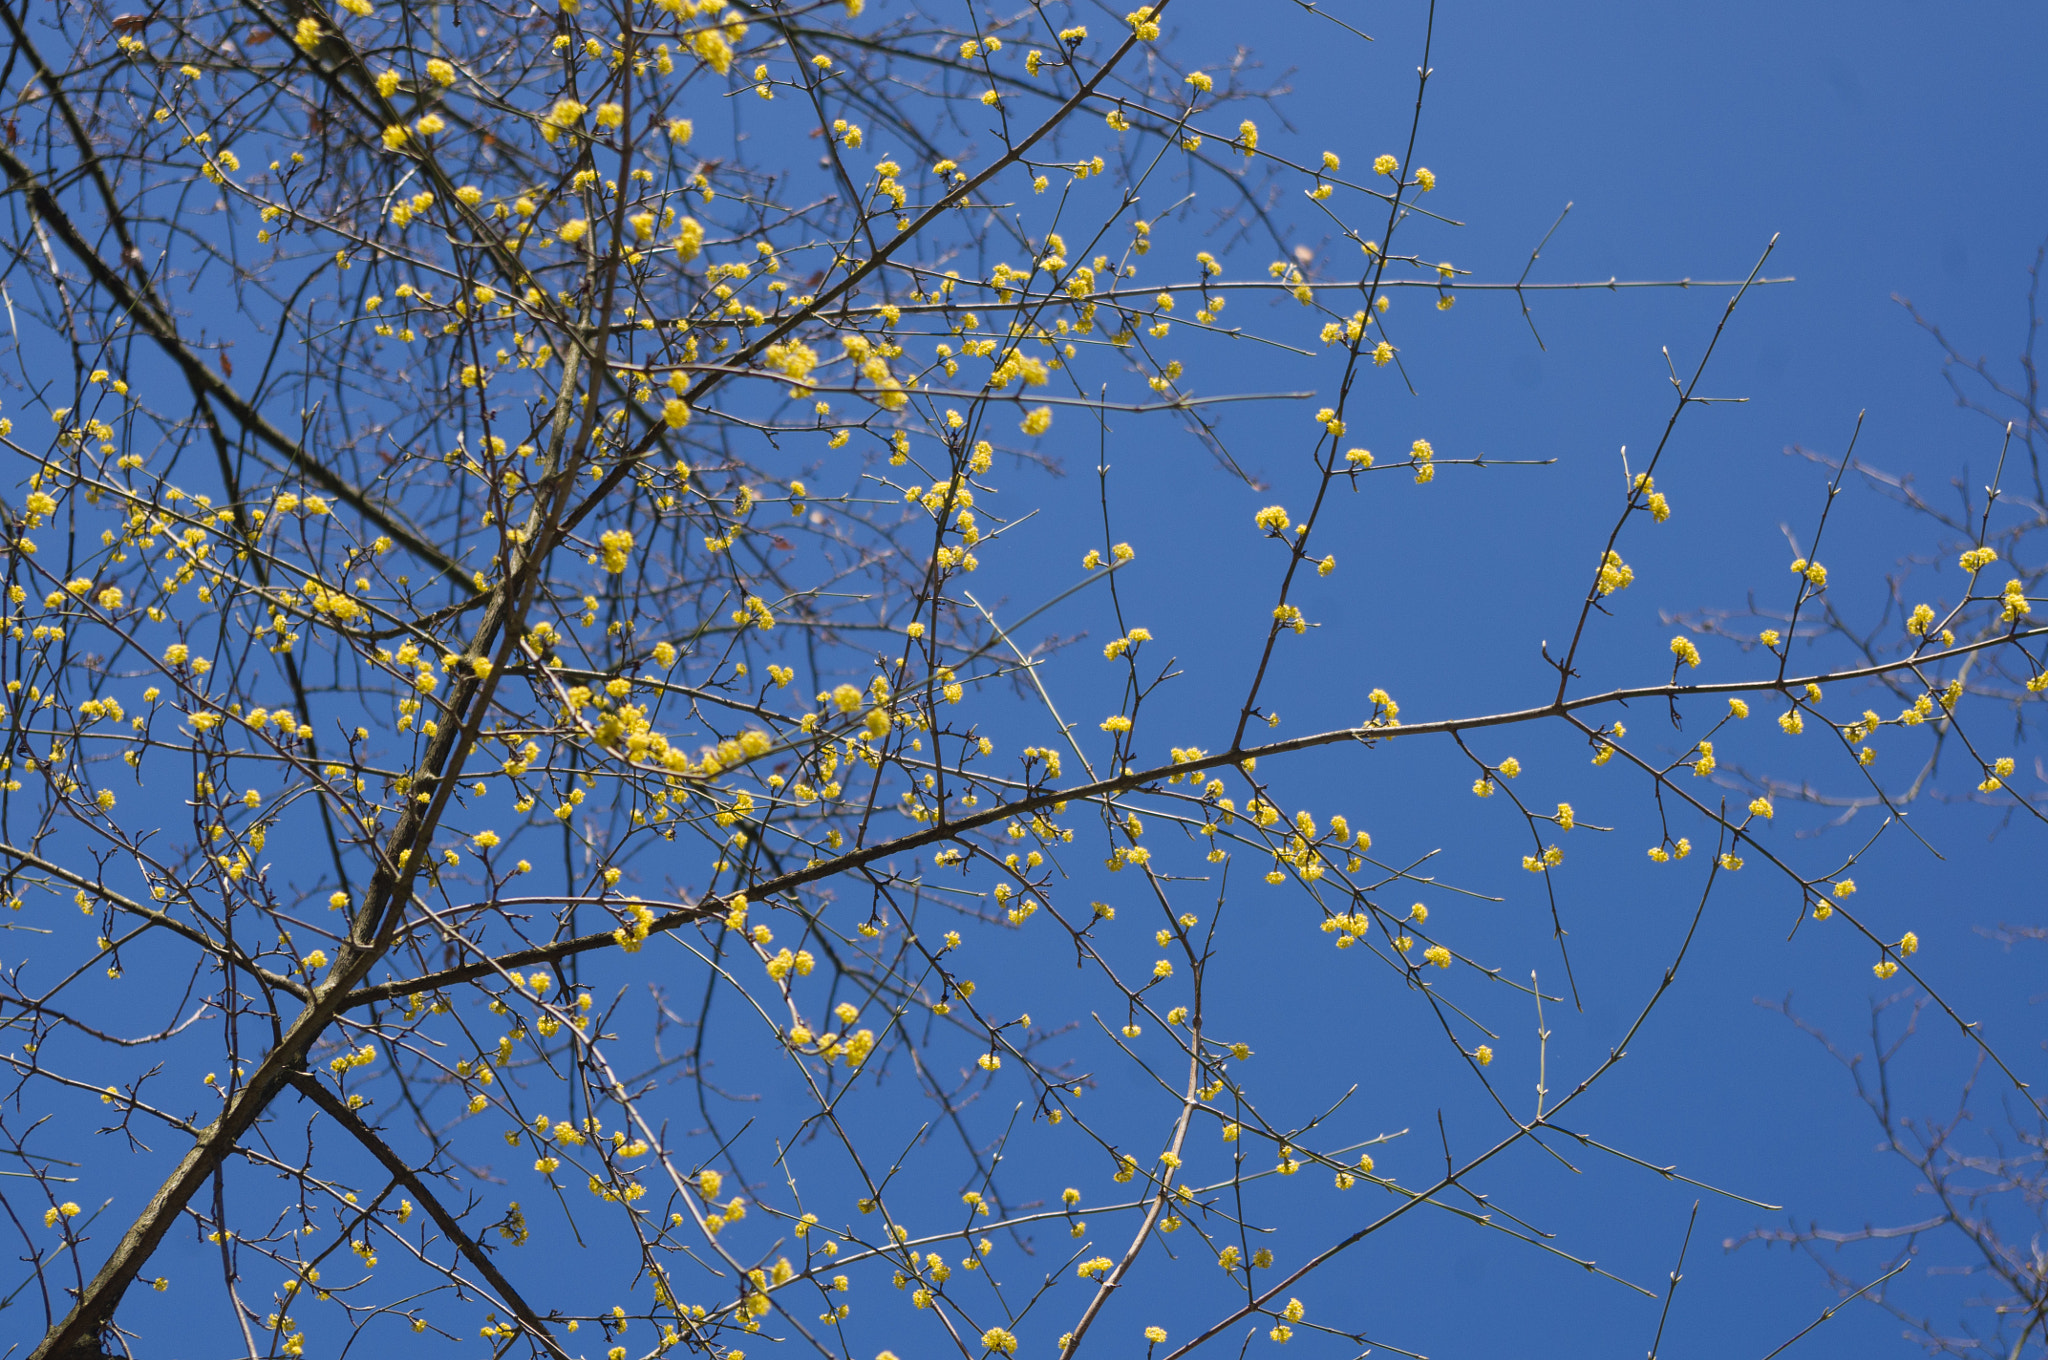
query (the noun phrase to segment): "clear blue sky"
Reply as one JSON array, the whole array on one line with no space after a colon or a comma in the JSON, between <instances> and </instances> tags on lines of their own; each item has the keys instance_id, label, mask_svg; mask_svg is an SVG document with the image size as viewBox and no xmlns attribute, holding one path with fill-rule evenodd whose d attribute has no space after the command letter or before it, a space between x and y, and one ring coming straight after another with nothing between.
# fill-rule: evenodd
<instances>
[{"instance_id":1,"label":"clear blue sky","mask_svg":"<svg viewBox=\"0 0 2048 1360\"><path fill-rule=\"evenodd\" d=\"M1966 352L2016 374L2028 266L2048 230L2048 99L2037 70L2048 18L2038 6L1441 5L1418 159L1443 177L1427 205L1468 225L1417 229L1407 247L1509 280L1568 200L1576 204L1534 279L1741 278L1780 233L1767 273L1798 278L1744 304L1702 390L1749 401L1688 414L1661 479L1680 509L1654 536L1631 532L1638 580L1594 647L1594 678L1651 682L1668 663L1664 613L1786 598L1784 522L1807 541L1826 477L1787 446L1839 453L1863 411L1862 457L1940 494L1965 470L1981 485L1998 450L1994 425L1955 408L1934 346L1892 297L1908 296ZM1548 693L1537 644L1564 634L1622 484L1618 449L1651 447L1672 404L1661 345L1689 375L1728 293L1716 290L1539 298L1540 352L1509 299L1466 296L1447 318L1408 298L1405 358L1420 395L1377 405L1364 437L1378 449L1427 434L1442 455L1558 458L1555 468L1448 473L1423 495L1368 495L1332 543L1343 564L1277 700L1285 734L1358 720L1368 687L1385 683L1417 718L1516 707ZM1635 1046L1638 1057L1596 1104L1595 1128L1636 1154L1778 1205L1781 1216L1706 1196L1663 1354L1761 1357L1834 1299L1812 1263L1721 1244L1755 1226L1911 1221L1926 1214L1838 1066L1755 999L1784 997L1851 1046L1869 1047L1870 959L1842 934L1786 937L1798 904L1754 873L1721 889L1678 989ZM1238 408L1222 422L1233 451L1273 492L1235 487L1184 440L1123 423L1112 446L1112 503L1152 569L1126 577L1126 608L1188 662L1176 710L1194 723L1245 685L1228 619L1254 633L1271 572L1241 573L1248 515L1267 499L1297 505L1311 480L1291 410ZM1439 1220L1367 1247L1316 1288L1364 1299L1387 1340L1442 1356L1644 1353L1658 1308L1534 1252ZM1858 870L1872 919L1921 932L1929 975L2000 1033L2003 1048L2041 1072L2040 951L2006 953L1976 929L2040 916L2041 833L1986 811L1920 805L1914 813L1945 862L1897 838ZM1688 919L1701 875L1656 877L1638 858L1640 788L1596 780L1574 744L1517 738L1485 748L1542 770L1530 799L1572 798L1587 818L1623 823L1566 894L1585 1013L1551 1009L1553 1089L1615 1043ZM1305 160L1325 145L1355 164L1405 137L1423 6L1343 6L1377 41L1367 55L1292 5L1181 5L1175 9L1183 60L1216 59L1240 41L1296 90L1267 142ZM1262 1007L1276 1043L1323 1024L1329 1040L1292 1070L1304 1109L1362 1082L1363 1124L1417 1129L1397 1163L1421 1172L1438 1151L1429 1121L1447 1100L1454 1147L1468 1149L1500 1125L1423 1074L1440 1060L1416 1008L1370 992L1350 970L1303 974L1295 949L1243 962L1243 1000ZM1459 799L1470 776L1439 748L1396 756L1328 755L1280 780L1303 805L1337 808L1415 852L1442 846L1471 886L1512 896L1491 918L1500 955L1557 974L1538 900L1502 849L1514 827ZM1482 1185L1580 1254L1660 1289L1696 1192L1596 1162L1576 1179L1532 1155ZM1829 531L1838 605L1874 619L1887 571L1908 554L1954 555L1927 527L1853 486ZM1931 1020L1904 1069L1909 1112L1946 1114L1969 1067L1969 1053ZM1890 1315L1855 1304L1803 1344L1806 1355L1916 1354ZM1783 845L1811 873L1862 843L1871 821L1796 842L1787 816ZM1092 458L1071 455L1074 551L1096 539ZM1941 1316L1975 1286L1908 1272L1898 1298ZM1246 368L1195 377L1203 391L1301 386L1299 370ZM1500 1086L1527 1102L1533 1014L1503 1047ZM1761 716L1738 756L1779 772L1800 767ZM1752 673L1758 662L1710 646L1706 679ZM1316 985L1356 998L1304 1008Z\"/></svg>"}]
</instances>

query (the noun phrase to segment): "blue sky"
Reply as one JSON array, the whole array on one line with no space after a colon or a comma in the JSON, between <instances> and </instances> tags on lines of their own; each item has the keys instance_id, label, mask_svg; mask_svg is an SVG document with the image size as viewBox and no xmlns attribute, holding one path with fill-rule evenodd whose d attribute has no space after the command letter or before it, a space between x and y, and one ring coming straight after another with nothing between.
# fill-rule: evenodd
<instances>
[{"instance_id":1,"label":"blue sky","mask_svg":"<svg viewBox=\"0 0 2048 1360\"><path fill-rule=\"evenodd\" d=\"M1670 613L1788 599L1786 524L1807 543L1827 477L1790 446L1839 455L1862 413L1861 457L1941 495L1958 475L1984 482L2000 442L1992 422L1955 408L1936 347L1892 296L1908 297L1958 345L2016 377L2028 267L2048 229L2048 98L2030 67L2046 21L2037 7L1648 6L1441 6L1418 158L1443 178L1427 206L1467 223L1457 230L1413 224L1408 248L1510 280L1568 200L1575 205L1532 278L1743 278L1776 233L1768 274L1798 281L1752 294L1730 327L1702 391L1748 400L1687 413L1660 478L1680 509L1669 526L1630 539L1638 581L1594 640L1589 676L1640 683L1661 678ZM1443 456L1557 458L1549 469L1452 470L1424 493L1365 495L1329 540L1343 565L1276 697L1284 735L1358 720L1368 686L1385 683L1417 718L1511 708L1548 693L1538 643L1564 635L1623 482L1618 450L1654 445L1672 403L1662 346L1689 376L1729 290L1540 297L1541 352L1508 298L1465 296L1445 318L1408 299L1404 359L1420 395L1386 400L1352 433L1394 450L1425 433ZM1780 1215L1706 1196L1663 1354L1763 1355L1834 1299L1812 1263L1721 1244L1758 1226L1913 1221L1926 1213L1838 1065L1759 1001L1784 999L1851 1048L1866 1048L1875 983L1863 952L1810 927L1788 944L1798 902L1753 873L1719 888L1681 982L1635 1046L1639 1061L1594 1102L1602 1135L1640 1155L1787 1209ZM1160 633L1189 671L1172 711L1190 719L1243 692L1243 651L1265 583L1245 525L1258 504L1304 500L1311 477L1288 408L1236 408L1222 422L1234 453L1272 492L1236 487L1184 440L1117 424L1111 497L1147 568L1125 578L1126 611ZM1388 1339L1436 1355L1642 1353L1658 1307L1487 1236L1440 1223L1413 1228L1324 1281L1369 1302ZM2008 952L1978 929L2039 918L2040 832L1979 809L1919 805L1913 815L1944 861L1894 836L1858 869L1872 919L1921 932L1930 976L2040 1074L2039 950ZM1567 893L1584 1013L1553 1009L1552 1087L1616 1043L1687 922L1702 875L1654 877L1629 836L1641 789L1597 781L1572 743L1520 736L1491 746L1544 772L1531 801L1559 798L1624 825ZM1325 145L1354 165L1404 137L1420 48L1421 6L1344 12L1379 39L1364 57L1301 10L1177 5L1183 60L1244 43L1294 90L1271 142L1304 160ZM1559 981L1540 910L1499 848L1515 829L1458 801L1470 772L1434 749L1315 757L1279 784L1416 849L1441 847L1474 888L1511 895L1486 921L1504 953ZM1253 944L1237 961L1242 1000L1297 1052L1304 1107L1359 1081L1395 1127L1427 1121L1440 1096L1414 1013L1377 994L1302 1010L1304 993L1355 985ZM1574 1250L1660 1289L1697 1192L1599 1166L1576 1179L1531 1155L1487 1185ZM1836 506L1827 553L1845 613L1874 619L1887 573L1914 553L1950 563L1924 590L1956 589L1951 542L1854 484ZM1946 1114L1970 1068L1969 1051L1930 1017L1901 1065L1903 1106L1918 1117ZM1804 1343L1807 1354L1911 1354L1895 1318L1855 1304ZM1868 819L1786 844L1810 873L1859 845L1875 826ZM1090 458L1070 455L1074 552L1098 536ZM1898 1297L1943 1318L1970 1286L1909 1271ZM1529 1017L1494 1069L1502 1088L1524 1094L1533 1080ZM1810 767L1753 729L1741 756L1777 772ZM1445 1094L1457 1146L1479 1140L1484 1112ZM1758 662L1710 644L1705 679L1752 673ZM1197 388L1257 389L1252 363ZM1298 372L1274 367L1270 388L1300 386Z\"/></svg>"}]
</instances>

